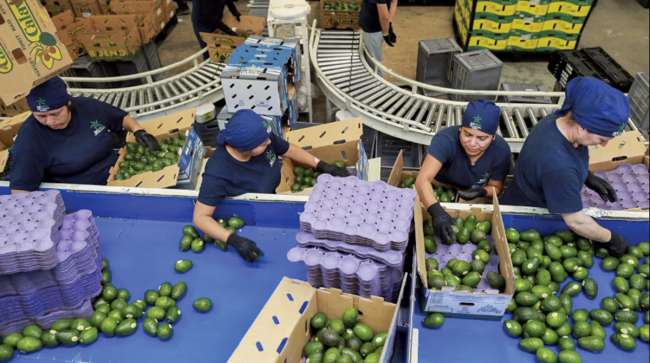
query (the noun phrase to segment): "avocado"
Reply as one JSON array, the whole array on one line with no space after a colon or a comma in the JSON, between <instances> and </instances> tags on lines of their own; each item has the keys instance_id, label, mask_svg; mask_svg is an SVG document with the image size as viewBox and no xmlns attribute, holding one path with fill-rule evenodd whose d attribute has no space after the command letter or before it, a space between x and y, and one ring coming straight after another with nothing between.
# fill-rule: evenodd
<instances>
[{"instance_id":1,"label":"avocado","mask_svg":"<svg viewBox=\"0 0 650 363\"><path fill-rule=\"evenodd\" d=\"M38 351L42 349L42 344L39 339L32 337L28 336L24 337L17 341L16 345L16 349L22 353L32 353Z\"/></svg>"},{"instance_id":2,"label":"avocado","mask_svg":"<svg viewBox=\"0 0 650 363\"><path fill-rule=\"evenodd\" d=\"M372 329L368 326L362 323L358 323L354 326L353 330L356 336L361 340L365 342L371 341L374 336L374 333Z\"/></svg>"},{"instance_id":3,"label":"avocado","mask_svg":"<svg viewBox=\"0 0 650 363\"><path fill-rule=\"evenodd\" d=\"M184 273L188 271L193 267L193 263L191 260L187 259L180 259L176 261L175 266L174 268L177 273Z\"/></svg>"},{"instance_id":4,"label":"avocado","mask_svg":"<svg viewBox=\"0 0 650 363\"><path fill-rule=\"evenodd\" d=\"M92 327L79 333L79 343L83 345L89 345L93 343L97 340L98 336L98 330L96 327Z\"/></svg>"},{"instance_id":5,"label":"avocado","mask_svg":"<svg viewBox=\"0 0 650 363\"><path fill-rule=\"evenodd\" d=\"M131 318L127 318L119 323L115 330L115 334L118 336L127 336L131 335L135 332L137 328L137 324L136 320Z\"/></svg>"},{"instance_id":6,"label":"avocado","mask_svg":"<svg viewBox=\"0 0 650 363\"><path fill-rule=\"evenodd\" d=\"M581 348L591 352L601 352L604 348L604 340L597 337L590 336L586 336L578 339L578 344Z\"/></svg>"},{"instance_id":7,"label":"avocado","mask_svg":"<svg viewBox=\"0 0 650 363\"><path fill-rule=\"evenodd\" d=\"M317 336L320 342L322 342L325 346L330 347L337 347L339 344L341 339L337 333L329 327L325 327L318 332Z\"/></svg>"},{"instance_id":8,"label":"avocado","mask_svg":"<svg viewBox=\"0 0 650 363\"><path fill-rule=\"evenodd\" d=\"M505 320L503 324L503 326L507 334L511 337L517 337L521 336L523 330L520 324L515 320Z\"/></svg>"},{"instance_id":9,"label":"avocado","mask_svg":"<svg viewBox=\"0 0 650 363\"><path fill-rule=\"evenodd\" d=\"M209 312L212 308L212 302L209 298L205 297L202 297L195 300L194 299L193 305L192 305L195 310L201 313L205 313Z\"/></svg>"},{"instance_id":10,"label":"avocado","mask_svg":"<svg viewBox=\"0 0 650 363\"><path fill-rule=\"evenodd\" d=\"M425 319L423 321L423 325L428 328L433 329L437 329L441 327L444 323L444 315L440 313L436 312L432 312L434 313L429 313Z\"/></svg>"},{"instance_id":11,"label":"avocado","mask_svg":"<svg viewBox=\"0 0 650 363\"><path fill-rule=\"evenodd\" d=\"M358 320L359 316L359 311L355 308L348 308L344 313L342 317L342 320L346 328L353 328L356 324Z\"/></svg>"},{"instance_id":12,"label":"avocado","mask_svg":"<svg viewBox=\"0 0 650 363\"><path fill-rule=\"evenodd\" d=\"M315 330L319 330L325 327L328 319L324 313L318 312L311 318L310 323L311 327Z\"/></svg>"},{"instance_id":13,"label":"avocado","mask_svg":"<svg viewBox=\"0 0 650 363\"><path fill-rule=\"evenodd\" d=\"M25 327L22 332L23 337L32 337L38 339L40 339L43 332L43 331L39 326L35 324L32 324Z\"/></svg>"},{"instance_id":14,"label":"avocado","mask_svg":"<svg viewBox=\"0 0 650 363\"><path fill-rule=\"evenodd\" d=\"M173 335L173 329L170 323L159 323L156 330L157 335L160 340L165 341L171 339Z\"/></svg>"},{"instance_id":15,"label":"avocado","mask_svg":"<svg viewBox=\"0 0 650 363\"><path fill-rule=\"evenodd\" d=\"M595 280L591 279L592 278L588 278L583 281L583 291L585 295L588 299L592 300L596 298L598 294L598 286Z\"/></svg>"},{"instance_id":16,"label":"avocado","mask_svg":"<svg viewBox=\"0 0 650 363\"><path fill-rule=\"evenodd\" d=\"M525 338L520 340L519 345L520 348L525 351L529 352L534 353L544 346L544 344L543 340L537 337L528 337L530 338Z\"/></svg>"},{"instance_id":17,"label":"avocado","mask_svg":"<svg viewBox=\"0 0 650 363\"><path fill-rule=\"evenodd\" d=\"M494 289L503 290L505 287L505 279L497 272L492 271L487 274L487 278L489 286Z\"/></svg>"}]
</instances>

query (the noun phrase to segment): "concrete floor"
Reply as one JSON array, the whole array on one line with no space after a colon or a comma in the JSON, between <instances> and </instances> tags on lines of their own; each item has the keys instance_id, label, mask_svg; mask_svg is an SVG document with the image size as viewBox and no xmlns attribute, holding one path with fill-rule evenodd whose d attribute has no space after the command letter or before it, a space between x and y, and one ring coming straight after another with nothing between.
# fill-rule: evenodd
<instances>
[{"instance_id":1,"label":"concrete floor","mask_svg":"<svg viewBox=\"0 0 650 363\"><path fill-rule=\"evenodd\" d=\"M579 47L601 46L616 60L631 73L641 72L650 73L649 60L649 11L643 8L634 0L599 0L586 26ZM452 7L444 6L401 6L394 22L394 29L398 36L398 41L395 47L385 47L385 65L403 76L414 79L417 60L417 44L419 40L454 36L452 26ZM179 23L159 49L161 62L166 65L181 60L200 49L193 33L189 15L179 16ZM548 62L508 62L504 65L501 82L534 83L542 85L545 90L552 90L555 80L546 68ZM323 114L321 107L324 101L318 98L315 102L316 120L320 120ZM318 18L318 2L310 1L312 8L311 18ZM247 11L244 2L238 2L239 9L244 15Z\"/></svg>"}]
</instances>

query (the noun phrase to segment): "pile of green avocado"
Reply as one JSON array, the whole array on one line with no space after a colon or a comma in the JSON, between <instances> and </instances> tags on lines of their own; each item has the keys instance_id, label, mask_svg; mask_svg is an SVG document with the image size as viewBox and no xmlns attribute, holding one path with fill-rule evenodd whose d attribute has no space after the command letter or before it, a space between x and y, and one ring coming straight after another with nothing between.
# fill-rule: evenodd
<instances>
[{"instance_id":1,"label":"pile of green avocado","mask_svg":"<svg viewBox=\"0 0 650 363\"><path fill-rule=\"evenodd\" d=\"M650 244L646 242L630 247L625 255L620 258L610 257L605 249L593 250L591 242L575 235L570 231L562 231L542 237L534 228L521 232L509 227L506 232L515 274L515 296L506 310L512 314L510 319L504 321L503 326L508 336L520 338L519 345L521 349L535 354L539 362L579 363L581 359L576 347L592 352L600 352L605 348L606 333L604 327L613 326L614 333L610 335L610 341L619 348L626 351L635 349L637 339L648 342L650 338L649 314L650 302L648 291L650 283L648 279L650 269L647 258L650 252ZM589 272L594 264L594 256L602 259L601 266L603 270L613 272L612 286L616 292L613 296L602 297L600 307L595 309L573 309L573 298L581 294L592 300L598 298L598 285L595 280L589 277ZM643 324L637 327L639 312L644 314ZM558 354L544 346L559 346Z\"/></svg>"},{"instance_id":2,"label":"pile of green avocado","mask_svg":"<svg viewBox=\"0 0 650 363\"><path fill-rule=\"evenodd\" d=\"M293 168L294 176L294 182L291 188L292 192L298 192L302 191L307 188L313 187L316 183L316 180L320 174L320 173L311 168L299 165L298 165ZM338 167L341 168L346 168L345 162L341 160L338 160L333 163Z\"/></svg>"},{"instance_id":3,"label":"pile of green avocado","mask_svg":"<svg viewBox=\"0 0 650 363\"><path fill-rule=\"evenodd\" d=\"M142 145L134 143L128 143L126 146L126 154L123 161L120 162L118 172L116 175L116 180L122 180L130 178L135 175L149 171L157 171L174 164L178 163L180 150L185 144L185 137L182 133L175 136L171 136L160 143L160 150L156 151L152 151Z\"/></svg>"},{"instance_id":4,"label":"pile of green avocado","mask_svg":"<svg viewBox=\"0 0 650 363\"><path fill-rule=\"evenodd\" d=\"M302 350L309 363L378 363L387 337L387 332L376 333L368 326L360 321L360 312L355 308L347 308L340 319L329 319L324 313L319 312L310 319L312 337Z\"/></svg>"},{"instance_id":5,"label":"pile of green avocado","mask_svg":"<svg viewBox=\"0 0 650 363\"><path fill-rule=\"evenodd\" d=\"M438 201L443 202L454 202L456 198L456 194L454 190L440 186L432 185L433 189ZM416 176L412 175L404 175L400 184L400 188L412 188L416 180Z\"/></svg>"},{"instance_id":6,"label":"pile of green avocado","mask_svg":"<svg viewBox=\"0 0 650 363\"><path fill-rule=\"evenodd\" d=\"M191 225L187 225L183 227L183 234L181 239L179 242L179 249L184 252L190 250L196 253L202 253L206 244L210 245L213 244L221 250L226 251L228 248L227 242L215 240L209 236L205 235L201 237L196 229ZM223 227L233 232L244 227L245 223L241 217L233 216L227 219L218 219L218 223Z\"/></svg>"},{"instance_id":7,"label":"pile of green avocado","mask_svg":"<svg viewBox=\"0 0 650 363\"><path fill-rule=\"evenodd\" d=\"M323 11L342 12L360 12L360 5L357 1L341 0L327 0L323 2Z\"/></svg>"}]
</instances>

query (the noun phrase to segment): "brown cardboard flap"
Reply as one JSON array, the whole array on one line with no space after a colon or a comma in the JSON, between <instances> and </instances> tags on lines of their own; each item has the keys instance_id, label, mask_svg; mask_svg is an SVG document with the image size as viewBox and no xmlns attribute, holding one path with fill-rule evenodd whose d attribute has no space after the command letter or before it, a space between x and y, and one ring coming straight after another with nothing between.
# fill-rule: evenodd
<instances>
[{"instance_id":1,"label":"brown cardboard flap","mask_svg":"<svg viewBox=\"0 0 650 363\"><path fill-rule=\"evenodd\" d=\"M360 117L348 120L334 122L292 131L286 134L286 138L288 142L293 144L298 145L307 150L316 148L328 145L341 144L351 141L355 141L360 139L363 133L363 125Z\"/></svg>"},{"instance_id":2,"label":"brown cardboard flap","mask_svg":"<svg viewBox=\"0 0 650 363\"><path fill-rule=\"evenodd\" d=\"M30 112L26 112L2 121L0 121L0 141L5 147L9 147L13 145L13 141L23 123L24 123L31 114L31 110Z\"/></svg>"},{"instance_id":3,"label":"brown cardboard flap","mask_svg":"<svg viewBox=\"0 0 650 363\"><path fill-rule=\"evenodd\" d=\"M238 34L243 35L261 35L263 31L266 24L266 18L257 16L242 15L239 22L229 11L224 11L222 20L224 24L228 26L232 29Z\"/></svg>"},{"instance_id":4,"label":"brown cardboard flap","mask_svg":"<svg viewBox=\"0 0 650 363\"><path fill-rule=\"evenodd\" d=\"M236 36L220 33L207 33L201 32L200 35L202 39L206 43L208 47L214 47L219 48L224 47L233 48L233 49L244 42L246 38L242 36Z\"/></svg>"},{"instance_id":5,"label":"brown cardboard flap","mask_svg":"<svg viewBox=\"0 0 650 363\"><path fill-rule=\"evenodd\" d=\"M400 185L402 178L402 174L404 162L404 155L403 157L404 150L401 148L392 167L391 171L387 180L387 184L397 187Z\"/></svg>"},{"instance_id":6,"label":"brown cardboard flap","mask_svg":"<svg viewBox=\"0 0 650 363\"><path fill-rule=\"evenodd\" d=\"M613 169L624 163L634 164L643 162L643 158L646 152L647 148L645 144L645 139L641 133L637 131L628 131L610 140L606 146L602 146L598 145L589 147L589 169L594 172L601 171L608 171Z\"/></svg>"}]
</instances>

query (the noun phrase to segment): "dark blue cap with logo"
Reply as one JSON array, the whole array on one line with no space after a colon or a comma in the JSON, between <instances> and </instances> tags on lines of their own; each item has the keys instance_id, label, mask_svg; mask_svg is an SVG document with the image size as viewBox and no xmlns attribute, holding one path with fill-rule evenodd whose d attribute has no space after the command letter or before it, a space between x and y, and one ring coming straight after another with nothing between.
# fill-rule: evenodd
<instances>
[{"instance_id":1,"label":"dark blue cap with logo","mask_svg":"<svg viewBox=\"0 0 650 363\"><path fill-rule=\"evenodd\" d=\"M67 87L65 83L59 76L52 78L41 84L33 88L27 96L27 102L32 112L45 112L60 108L67 104L70 99L70 96L67 91Z\"/></svg>"},{"instance_id":2,"label":"dark blue cap with logo","mask_svg":"<svg viewBox=\"0 0 650 363\"><path fill-rule=\"evenodd\" d=\"M251 150L265 142L270 137L264 121L258 114L251 110L239 110L232 116L225 129L219 133L217 141L221 146L227 144L238 150L245 151Z\"/></svg>"},{"instance_id":3,"label":"dark blue cap with logo","mask_svg":"<svg viewBox=\"0 0 650 363\"><path fill-rule=\"evenodd\" d=\"M463 115L462 126L469 128L476 129L491 135L494 135L497 131L500 119L501 110L494 102L486 100L476 100L469 103Z\"/></svg>"}]
</instances>

